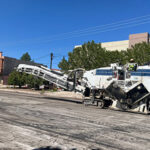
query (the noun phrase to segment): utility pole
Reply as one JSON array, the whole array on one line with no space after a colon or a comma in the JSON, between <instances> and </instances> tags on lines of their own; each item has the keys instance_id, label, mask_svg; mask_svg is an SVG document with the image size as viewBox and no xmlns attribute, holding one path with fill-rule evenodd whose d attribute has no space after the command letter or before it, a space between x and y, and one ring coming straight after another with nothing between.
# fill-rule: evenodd
<instances>
[{"instance_id":1,"label":"utility pole","mask_svg":"<svg viewBox=\"0 0 150 150\"><path fill-rule=\"evenodd\" d=\"M50 56L50 69L52 69L52 65L53 57L53 53L51 53Z\"/></svg>"}]
</instances>

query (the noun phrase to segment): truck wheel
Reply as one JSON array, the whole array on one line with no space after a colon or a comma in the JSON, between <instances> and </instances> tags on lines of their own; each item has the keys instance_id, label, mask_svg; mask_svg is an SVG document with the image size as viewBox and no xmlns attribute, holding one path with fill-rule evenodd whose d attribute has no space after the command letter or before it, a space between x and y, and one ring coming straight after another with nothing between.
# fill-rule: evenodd
<instances>
[{"instance_id":1,"label":"truck wheel","mask_svg":"<svg viewBox=\"0 0 150 150\"><path fill-rule=\"evenodd\" d=\"M127 104L125 103L121 103L121 105L120 105L122 110L125 111L129 109Z\"/></svg>"},{"instance_id":2,"label":"truck wheel","mask_svg":"<svg viewBox=\"0 0 150 150\"><path fill-rule=\"evenodd\" d=\"M102 109L103 108L104 108L105 103L102 99L101 101L98 101L98 107Z\"/></svg>"}]
</instances>

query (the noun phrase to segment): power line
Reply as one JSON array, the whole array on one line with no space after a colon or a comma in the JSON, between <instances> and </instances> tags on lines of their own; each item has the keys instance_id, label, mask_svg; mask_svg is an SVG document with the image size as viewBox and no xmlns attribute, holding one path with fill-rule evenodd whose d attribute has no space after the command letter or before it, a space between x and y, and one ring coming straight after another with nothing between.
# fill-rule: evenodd
<instances>
[{"instance_id":1,"label":"power line","mask_svg":"<svg viewBox=\"0 0 150 150\"><path fill-rule=\"evenodd\" d=\"M63 57L67 57L69 55L59 55L61 56L56 55L58 56L54 55L54 58L58 59Z\"/></svg>"},{"instance_id":2,"label":"power line","mask_svg":"<svg viewBox=\"0 0 150 150\"><path fill-rule=\"evenodd\" d=\"M146 21L148 20L149 22L150 16L150 15L146 15L144 16L136 17L125 20L120 21L108 24L97 26L84 29L80 30L72 31L73 32L68 32L56 35L51 38L57 37L56 38L59 36L59 37L64 35L73 34L79 34L85 32L95 31L96 30L94 29L99 30L100 27L102 29L115 27L119 26L133 23L138 23L140 21L144 22L142 21Z\"/></svg>"},{"instance_id":3,"label":"power line","mask_svg":"<svg viewBox=\"0 0 150 150\"><path fill-rule=\"evenodd\" d=\"M20 42L28 42L28 41L33 43L34 42L33 40L39 41L42 42L40 41L49 42L59 40L63 40L72 38L77 37L85 36L95 34L111 31L117 30L125 28L133 27L145 24L150 23L150 13L149 15L139 16L140 17L135 17L128 19L115 22L107 24L91 27L79 30L77 30L60 34L55 35L50 37L42 37L29 39L21 41L17 41ZM16 41L15 42L16 44Z\"/></svg>"},{"instance_id":4,"label":"power line","mask_svg":"<svg viewBox=\"0 0 150 150\"><path fill-rule=\"evenodd\" d=\"M33 59L34 60L38 60L46 57L50 55L48 54L44 55Z\"/></svg>"},{"instance_id":5,"label":"power line","mask_svg":"<svg viewBox=\"0 0 150 150\"><path fill-rule=\"evenodd\" d=\"M56 40L67 39L75 37L78 37L92 34L96 34L102 32L106 32L120 29L136 26L143 24L145 24L150 23L150 18L144 18L142 17L150 17L150 15L145 15L147 16L138 17L126 20L121 21L114 23L98 26L85 29L81 30L74 31L65 33L64 34L60 34L55 36L53 36L47 41L52 41ZM69 37L60 37L62 36L65 35ZM136 20L136 19L140 19L141 20ZM139 18L143 18L143 19L141 19ZM72 34L71 35L71 36L68 35ZM120 22L125 22L123 23ZM128 25L126 26L123 25ZM102 27L104 28L101 28Z\"/></svg>"},{"instance_id":6,"label":"power line","mask_svg":"<svg viewBox=\"0 0 150 150\"><path fill-rule=\"evenodd\" d=\"M131 19L134 20L129 22L121 21L119 22L123 22L125 23L121 23L115 22L117 23L108 24L104 25L91 28L81 30L77 31L76 31L65 33L63 34L78 34L83 33L96 31L102 29L100 30L105 29L109 28L107 29L112 28L122 26L124 25L136 23L136 24L142 22L146 21L150 21L150 18L145 18L141 20L135 20Z\"/></svg>"},{"instance_id":7,"label":"power line","mask_svg":"<svg viewBox=\"0 0 150 150\"><path fill-rule=\"evenodd\" d=\"M79 30L77 30L60 34L55 35L50 37L42 37L29 39L21 41L17 41L20 42L26 42L24 41L28 42L28 41L33 43L34 42L33 40L39 41L48 42L59 40L63 40L72 38L77 37L85 36L95 34L106 32L113 31L126 28L133 27L146 24L149 23L150 23L150 14L148 15L137 17L132 18L115 22L98 26L91 27ZM42 58L37 58L40 59ZM16 44L16 41L15 42Z\"/></svg>"},{"instance_id":8,"label":"power line","mask_svg":"<svg viewBox=\"0 0 150 150\"><path fill-rule=\"evenodd\" d=\"M106 30L101 30L89 33L76 35L66 37L62 38L58 38L58 39L57 38L50 40L47 41L49 42L57 40L71 39L70 38L85 36L95 34L106 32L110 31L114 31L120 29L132 27L138 26L144 24L150 23L150 20L146 22L143 22L136 24L125 26L114 28Z\"/></svg>"},{"instance_id":9,"label":"power line","mask_svg":"<svg viewBox=\"0 0 150 150\"><path fill-rule=\"evenodd\" d=\"M137 19L143 18L147 19L144 17L150 17L150 15L146 15L144 16L136 17L125 20L120 21L111 23L109 24L102 25L88 28L80 30L78 30L71 32L67 32L70 33L77 32L84 31L97 28L109 26L117 24L117 25L121 23L125 22L125 23L130 21L135 20L134 23L136 20L139 21Z\"/></svg>"}]
</instances>

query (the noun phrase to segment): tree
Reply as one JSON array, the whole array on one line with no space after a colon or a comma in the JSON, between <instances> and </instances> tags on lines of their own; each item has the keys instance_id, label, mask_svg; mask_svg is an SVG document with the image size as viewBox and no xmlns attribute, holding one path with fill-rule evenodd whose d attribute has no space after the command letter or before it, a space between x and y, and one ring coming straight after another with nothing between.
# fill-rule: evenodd
<instances>
[{"instance_id":1,"label":"tree","mask_svg":"<svg viewBox=\"0 0 150 150\"><path fill-rule=\"evenodd\" d=\"M32 75L27 75L27 78L26 83L28 86L28 87L32 88L39 89L39 86L43 84L44 80L39 78Z\"/></svg>"},{"instance_id":2,"label":"tree","mask_svg":"<svg viewBox=\"0 0 150 150\"><path fill-rule=\"evenodd\" d=\"M150 62L150 44L144 42L142 43L136 44L126 51L116 51L118 50L112 51L107 50L104 48L102 48L100 43L97 44L93 41L85 43L80 47L74 48L73 51L68 53L68 59L67 61L64 57L61 61L58 66L63 70L79 68L83 68L87 70L95 69L96 68L108 66L112 63L116 63L117 62L123 64L128 63L132 57L136 63L137 62L140 65L142 65L148 62Z\"/></svg>"},{"instance_id":3,"label":"tree","mask_svg":"<svg viewBox=\"0 0 150 150\"><path fill-rule=\"evenodd\" d=\"M108 65L108 60L106 50L105 48L102 48L100 43L97 44L93 41L85 43L80 47L74 48L73 51L68 53L68 60L66 60L63 58L61 62L60 62L58 66L63 70L69 69L73 70L71 69L79 68L83 68L87 70L93 69L99 67L103 67Z\"/></svg>"},{"instance_id":4,"label":"tree","mask_svg":"<svg viewBox=\"0 0 150 150\"><path fill-rule=\"evenodd\" d=\"M9 75L8 80L8 84L10 85L14 85L14 87L17 86L19 86L20 89L23 85L28 85L28 87L32 88L39 89L39 86L42 85L44 80L33 76L34 75L29 75L25 73L21 73L16 71L14 71Z\"/></svg>"},{"instance_id":5,"label":"tree","mask_svg":"<svg viewBox=\"0 0 150 150\"><path fill-rule=\"evenodd\" d=\"M31 61L31 58L29 54L28 53L27 51L25 54L24 53L20 59L24 61Z\"/></svg>"},{"instance_id":6,"label":"tree","mask_svg":"<svg viewBox=\"0 0 150 150\"><path fill-rule=\"evenodd\" d=\"M39 86L43 84L44 82L44 80L36 77L32 75L29 75L25 73L20 73L16 71L13 71L9 76L8 80L8 84L11 85L17 86L16 85L20 87L21 89L21 86L26 85L27 85L31 88L39 89ZM27 61L31 61L31 57L30 56L28 53L28 52L24 54L23 54L21 58L21 60Z\"/></svg>"},{"instance_id":7,"label":"tree","mask_svg":"<svg viewBox=\"0 0 150 150\"><path fill-rule=\"evenodd\" d=\"M65 58L64 56L62 60L58 65L59 68L63 68L64 71L68 71L69 69L69 65L66 59Z\"/></svg>"},{"instance_id":8,"label":"tree","mask_svg":"<svg viewBox=\"0 0 150 150\"><path fill-rule=\"evenodd\" d=\"M150 44L148 44L144 42L142 43L140 43L136 44L129 49L127 51L127 55L126 53L127 57L128 62L131 58L135 60L134 61L140 65L142 65L150 61Z\"/></svg>"},{"instance_id":9,"label":"tree","mask_svg":"<svg viewBox=\"0 0 150 150\"><path fill-rule=\"evenodd\" d=\"M25 73L21 73L16 71L14 71L9 75L8 80L8 84L11 85L17 86L15 85L19 86L20 89L24 84L25 86L26 80L26 74Z\"/></svg>"}]
</instances>

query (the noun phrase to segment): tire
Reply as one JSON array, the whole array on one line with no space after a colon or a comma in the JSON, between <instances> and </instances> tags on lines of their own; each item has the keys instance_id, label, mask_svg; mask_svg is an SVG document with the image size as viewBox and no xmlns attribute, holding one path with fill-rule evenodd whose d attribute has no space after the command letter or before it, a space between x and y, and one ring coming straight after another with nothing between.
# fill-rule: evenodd
<instances>
[{"instance_id":1,"label":"tire","mask_svg":"<svg viewBox=\"0 0 150 150\"><path fill-rule=\"evenodd\" d=\"M121 108L123 111L127 111L129 108L127 104L125 103L121 103Z\"/></svg>"},{"instance_id":2,"label":"tire","mask_svg":"<svg viewBox=\"0 0 150 150\"><path fill-rule=\"evenodd\" d=\"M102 109L103 109L105 104L104 100L100 100L102 101L98 101L98 107Z\"/></svg>"}]
</instances>

